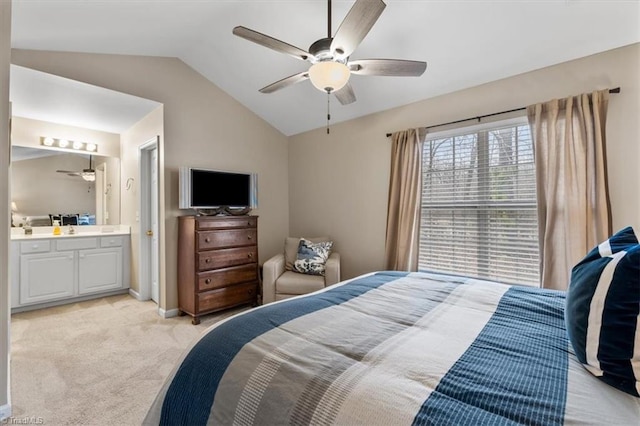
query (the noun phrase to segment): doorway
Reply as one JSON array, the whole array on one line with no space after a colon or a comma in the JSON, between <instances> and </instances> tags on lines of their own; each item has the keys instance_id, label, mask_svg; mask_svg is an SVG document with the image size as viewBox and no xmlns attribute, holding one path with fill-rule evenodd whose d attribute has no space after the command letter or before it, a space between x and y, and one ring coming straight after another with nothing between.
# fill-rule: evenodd
<instances>
[{"instance_id":1,"label":"doorway","mask_svg":"<svg viewBox=\"0 0 640 426\"><path fill-rule=\"evenodd\" d=\"M159 239L158 228L159 208L158 159L158 153L159 135L139 146L140 176L140 238L140 295L143 300L152 300L159 305Z\"/></svg>"}]
</instances>

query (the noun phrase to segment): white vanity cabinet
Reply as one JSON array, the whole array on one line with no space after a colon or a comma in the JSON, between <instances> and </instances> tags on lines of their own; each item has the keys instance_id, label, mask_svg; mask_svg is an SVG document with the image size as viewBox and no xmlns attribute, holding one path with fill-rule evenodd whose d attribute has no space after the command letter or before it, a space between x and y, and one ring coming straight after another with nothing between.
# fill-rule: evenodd
<instances>
[{"instance_id":1,"label":"white vanity cabinet","mask_svg":"<svg viewBox=\"0 0 640 426\"><path fill-rule=\"evenodd\" d=\"M78 263L78 274L79 294L85 294L122 288L122 250L119 246L114 248L105 248L90 250L83 250L78 253L79 258Z\"/></svg>"},{"instance_id":2,"label":"white vanity cabinet","mask_svg":"<svg viewBox=\"0 0 640 426\"><path fill-rule=\"evenodd\" d=\"M32 308L43 307L112 294L127 292L129 287L129 249L130 239L129 235L89 236L70 236L52 237L45 239L24 239L12 241L12 307L15 312Z\"/></svg>"},{"instance_id":3,"label":"white vanity cabinet","mask_svg":"<svg viewBox=\"0 0 640 426\"><path fill-rule=\"evenodd\" d=\"M61 253L52 253L32 254L22 255L20 259L20 273L19 298L20 304L28 304L45 302L62 298L68 298L74 296L74 283L75 265L73 253Z\"/></svg>"}]
</instances>

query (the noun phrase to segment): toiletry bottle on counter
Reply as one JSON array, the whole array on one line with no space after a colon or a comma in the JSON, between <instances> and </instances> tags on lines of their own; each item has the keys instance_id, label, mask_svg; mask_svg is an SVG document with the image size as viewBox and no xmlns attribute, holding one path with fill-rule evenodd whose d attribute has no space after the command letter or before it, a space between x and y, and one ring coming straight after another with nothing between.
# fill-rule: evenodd
<instances>
[{"instance_id":1,"label":"toiletry bottle on counter","mask_svg":"<svg viewBox=\"0 0 640 426\"><path fill-rule=\"evenodd\" d=\"M60 224L58 220L54 220L53 223L54 228L53 229L53 235L61 235L61 231Z\"/></svg>"}]
</instances>

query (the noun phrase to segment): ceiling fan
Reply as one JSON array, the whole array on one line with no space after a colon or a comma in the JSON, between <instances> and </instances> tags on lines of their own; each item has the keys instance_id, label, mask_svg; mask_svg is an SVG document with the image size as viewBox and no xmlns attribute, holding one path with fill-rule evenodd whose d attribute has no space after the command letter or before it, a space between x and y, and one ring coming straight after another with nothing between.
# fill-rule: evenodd
<instances>
[{"instance_id":1,"label":"ceiling fan","mask_svg":"<svg viewBox=\"0 0 640 426\"><path fill-rule=\"evenodd\" d=\"M276 51L289 55L301 60L308 61L312 64L308 70L287 77L260 89L261 93L271 93L302 81L309 79L316 88L330 94L334 94L341 104L345 105L355 102L356 98L349 81L350 75L389 76L421 76L426 69L426 62L394 59L373 59L349 60L351 55L373 26L386 6L382 0L357 0L348 13L333 38L331 28L331 0L328 0L328 36L316 41L309 47L308 52L277 39L239 25L233 29L233 34Z\"/></svg>"},{"instance_id":2,"label":"ceiling fan","mask_svg":"<svg viewBox=\"0 0 640 426\"><path fill-rule=\"evenodd\" d=\"M81 171L55 170L57 171L55 172L67 174L69 176L78 177L82 177L86 181L91 182L95 181L95 171L92 166L92 157L93 156L89 155L89 168Z\"/></svg>"}]
</instances>

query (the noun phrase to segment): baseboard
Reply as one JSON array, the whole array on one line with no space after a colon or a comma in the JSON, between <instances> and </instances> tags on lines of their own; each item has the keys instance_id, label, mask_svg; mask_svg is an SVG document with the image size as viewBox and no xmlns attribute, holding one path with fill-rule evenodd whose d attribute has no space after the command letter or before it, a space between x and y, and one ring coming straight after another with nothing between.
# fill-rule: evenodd
<instances>
[{"instance_id":1,"label":"baseboard","mask_svg":"<svg viewBox=\"0 0 640 426\"><path fill-rule=\"evenodd\" d=\"M80 302L95 299L111 296L129 293L129 289L121 289L119 290L109 291L101 293L97 293L65 299L55 301L23 306L16 307L11 309L12 314L29 311L37 309L47 308L57 306Z\"/></svg>"},{"instance_id":2,"label":"baseboard","mask_svg":"<svg viewBox=\"0 0 640 426\"><path fill-rule=\"evenodd\" d=\"M165 310L161 308L158 308L158 312L161 317L165 318L169 318L178 316L179 311L180 310L176 308L176 309Z\"/></svg>"},{"instance_id":3,"label":"baseboard","mask_svg":"<svg viewBox=\"0 0 640 426\"><path fill-rule=\"evenodd\" d=\"M140 294L136 291L130 288L129 290L129 294L137 300L139 301L143 301L143 300Z\"/></svg>"},{"instance_id":4,"label":"baseboard","mask_svg":"<svg viewBox=\"0 0 640 426\"><path fill-rule=\"evenodd\" d=\"M5 404L5 405L0 406L0 420L3 420L9 418L11 415L11 407L9 404Z\"/></svg>"}]
</instances>

